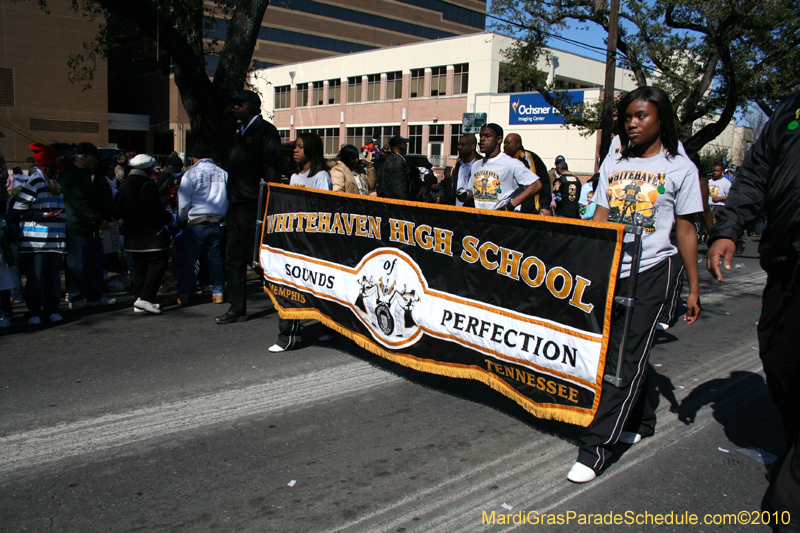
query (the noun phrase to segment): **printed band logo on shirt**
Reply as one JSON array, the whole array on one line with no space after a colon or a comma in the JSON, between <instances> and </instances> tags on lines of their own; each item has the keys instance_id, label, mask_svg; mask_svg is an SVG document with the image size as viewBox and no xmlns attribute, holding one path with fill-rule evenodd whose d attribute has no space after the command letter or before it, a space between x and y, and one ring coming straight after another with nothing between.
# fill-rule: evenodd
<instances>
[{"instance_id":1,"label":"printed band logo on shirt","mask_svg":"<svg viewBox=\"0 0 800 533\"><path fill-rule=\"evenodd\" d=\"M608 198L609 202L609 221L631 225L642 225L647 233L653 233L655 230L657 210L656 201L659 194L664 192L664 185L666 181L666 175L662 173L652 173L640 170L626 170L616 172L609 176Z\"/></svg>"},{"instance_id":2,"label":"printed band logo on shirt","mask_svg":"<svg viewBox=\"0 0 800 533\"><path fill-rule=\"evenodd\" d=\"M499 197L502 193L499 182L501 177L496 170L482 169L474 172L474 189L475 187L474 197L476 201L497 202Z\"/></svg>"}]
</instances>

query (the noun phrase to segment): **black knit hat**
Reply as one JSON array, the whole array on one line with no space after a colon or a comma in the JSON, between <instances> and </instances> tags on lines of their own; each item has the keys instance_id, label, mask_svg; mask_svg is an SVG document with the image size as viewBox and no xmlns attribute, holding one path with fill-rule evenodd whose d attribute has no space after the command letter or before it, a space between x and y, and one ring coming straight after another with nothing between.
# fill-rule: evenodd
<instances>
[{"instance_id":1,"label":"black knit hat","mask_svg":"<svg viewBox=\"0 0 800 533\"><path fill-rule=\"evenodd\" d=\"M207 144L200 140L195 142L195 143L191 151L191 157L197 159L203 159L212 157L212 153L210 148Z\"/></svg>"}]
</instances>

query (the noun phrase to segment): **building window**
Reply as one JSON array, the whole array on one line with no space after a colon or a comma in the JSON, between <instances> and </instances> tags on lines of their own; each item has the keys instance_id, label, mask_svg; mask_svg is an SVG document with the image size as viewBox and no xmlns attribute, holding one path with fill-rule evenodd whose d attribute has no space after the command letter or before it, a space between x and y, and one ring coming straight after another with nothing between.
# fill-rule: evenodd
<instances>
[{"instance_id":1,"label":"building window","mask_svg":"<svg viewBox=\"0 0 800 533\"><path fill-rule=\"evenodd\" d=\"M75 121L47 119L30 118L30 130L72 133L81 133L98 134L100 131L99 122L81 121Z\"/></svg>"},{"instance_id":2,"label":"building window","mask_svg":"<svg viewBox=\"0 0 800 533\"><path fill-rule=\"evenodd\" d=\"M424 69L411 69L410 90L410 98L424 97Z\"/></svg>"},{"instance_id":3,"label":"building window","mask_svg":"<svg viewBox=\"0 0 800 533\"><path fill-rule=\"evenodd\" d=\"M468 93L468 80L469 76L468 69L469 65L465 63L465 64L454 65L454 72L453 95Z\"/></svg>"},{"instance_id":4,"label":"building window","mask_svg":"<svg viewBox=\"0 0 800 533\"><path fill-rule=\"evenodd\" d=\"M311 105L317 106L324 105L324 87L322 81L318 81L312 83L312 96Z\"/></svg>"},{"instance_id":5,"label":"building window","mask_svg":"<svg viewBox=\"0 0 800 533\"><path fill-rule=\"evenodd\" d=\"M307 83L303 84L297 84L297 98L296 107L303 107L308 105L308 84Z\"/></svg>"},{"instance_id":6,"label":"building window","mask_svg":"<svg viewBox=\"0 0 800 533\"><path fill-rule=\"evenodd\" d=\"M380 97L380 87L381 79L380 74L373 74L367 76L367 90L366 101L378 101Z\"/></svg>"},{"instance_id":7,"label":"building window","mask_svg":"<svg viewBox=\"0 0 800 533\"><path fill-rule=\"evenodd\" d=\"M361 102L361 92L362 78L359 76L355 77L348 77L348 103Z\"/></svg>"},{"instance_id":8,"label":"building window","mask_svg":"<svg viewBox=\"0 0 800 533\"><path fill-rule=\"evenodd\" d=\"M446 66L441 66L439 67L433 67L431 77L431 96L442 96L446 95Z\"/></svg>"},{"instance_id":9,"label":"building window","mask_svg":"<svg viewBox=\"0 0 800 533\"><path fill-rule=\"evenodd\" d=\"M379 146L388 145L389 140L396 135L400 135L400 126L376 126L374 127L357 127L347 128L347 134L346 143L354 146L359 149L371 142L374 135L379 139Z\"/></svg>"},{"instance_id":10,"label":"building window","mask_svg":"<svg viewBox=\"0 0 800 533\"><path fill-rule=\"evenodd\" d=\"M568 89L576 89L577 87L576 83L570 82L568 84Z\"/></svg>"},{"instance_id":11,"label":"building window","mask_svg":"<svg viewBox=\"0 0 800 533\"><path fill-rule=\"evenodd\" d=\"M462 124L451 124L450 145L450 156L458 156L458 143L462 135Z\"/></svg>"},{"instance_id":12,"label":"building window","mask_svg":"<svg viewBox=\"0 0 800 533\"><path fill-rule=\"evenodd\" d=\"M556 89L564 89L564 81L562 80L555 80L555 85Z\"/></svg>"},{"instance_id":13,"label":"building window","mask_svg":"<svg viewBox=\"0 0 800 533\"><path fill-rule=\"evenodd\" d=\"M339 137L339 128L317 128L315 129L300 129L296 130L297 136L298 136L304 133L315 133L321 138L324 148L324 155L329 156L333 156L338 153Z\"/></svg>"},{"instance_id":14,"label":"building window","mask_svg":"<svg viewBox=\"0 0 800 533\"><path fill-rule=\"evenodd\" d=\"M14 90L13 68L0 68L0 106L5 106L10 107L15 105Z\"/></svg>"},{"instance_id":15,"label":"building window","mask_svg":"<svg viewBox=\"0 0 800 533\"><path fill-rule=\"evenodd\" d=\"M409 126L409 136L408 134L409 141L407 154L422 155L422 133L423 125L417 125L415 126Z\"/></svg>"},{"instance_id":16,"label":"building window","mask_svg":"<svg viewBox=\"0 0 800 533\"><path fill-rule=\"evenodd\" d=\"M328 105L340 104L341 83L341 79L335 79L329 80L328 99Z\"/></svg>"},{"instance_id":17,"label":"building window","mask_svg":"<svg viewBox=\"0 0 800 533\"><path fill-rule=\"evenodd\" d=\"M402 99L402 72L398 71L399 72L393 72L387 73L387 77L386 100Z\"/></svg>"},{"instance_id":18,"label":"building window","mask_svg":"<svg viewBox=\"0 0 800 533\"><path fill-rule=\"evenodd\" d=\"M275 87L275 103L274 105L275 109L286 109L290 107L290 86L285 86Z\"/></svg>"},{"instance_id":19,"label":"building window","mask_svg":"<svg viewBox=\"0 0 800 533\"><path fill-rule=\"evenodd\" d=\"M289 142L290 142L290 130L288 129L282 129L278 131L280 138L280 140L282 144Z\"/></svg>"},{"instance_id":20,"label":"building window","mask_svg":"<svg viewBox=\"0 0 800 533\"><path fill-rule=\"evenodd\" d=\"M437 125L429 125L429 142L444 142L444 124L439 124Z\"/></svg>"}]
</instances>

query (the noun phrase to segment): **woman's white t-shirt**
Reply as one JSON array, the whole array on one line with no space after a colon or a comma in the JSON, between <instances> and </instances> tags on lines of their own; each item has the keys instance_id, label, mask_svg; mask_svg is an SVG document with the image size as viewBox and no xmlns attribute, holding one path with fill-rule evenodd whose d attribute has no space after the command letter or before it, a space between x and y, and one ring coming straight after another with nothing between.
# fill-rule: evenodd
<instances>
[{"instance_id":1,"label":"woman's white t-shirt","mask_svg":"<svg viewBox=\"0 0 800 533\"><path fill-rule=\"evenodd\" d=\"M291 176L290 185L294 186L324 190L332 190L332 180L330 174L326 171L320 171L309 178L309 174L310 170L303 173L296 173Z\"/></svg>"},{"instance_id":2,"label":"woman's white t-shirt","mask_svg":"<svg viewBox=\"0 0 800 533\"><path fill-rule=\"evenodd\" d=\"M606 157L600 169L600 178L593 199L599 206L609 209L609 222L644 226L639 272L645 271L677 252L677 248L671 243L670 237L676 215L689 215L703 211L697 168L686 156L679 154L673 157L663 150L660 154L645 159L631 155L626 160L615 150ZM625 234L620 277L628 277L630 273L634 242L634 234Z\"/></svg>"}]
</instances>

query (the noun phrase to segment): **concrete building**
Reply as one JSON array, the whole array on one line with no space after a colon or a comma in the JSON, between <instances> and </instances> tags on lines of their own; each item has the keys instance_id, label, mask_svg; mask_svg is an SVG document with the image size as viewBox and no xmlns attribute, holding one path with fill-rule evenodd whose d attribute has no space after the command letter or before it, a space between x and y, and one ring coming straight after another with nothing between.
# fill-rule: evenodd
<instances>
[{"instance_id":1,"label":"concrete building","mask_svg":"<svg viewBox=\"0 0 800 533\"><path fill-rule=\"evenodd\" d=\"M376 134L385 144L392 135L400 134L410 139L409 153L428 155L437 167L452 165L457 157L456 143L463 129L462 118L466 112L488 113L488 121L500 124L507 132L520 133L526 148L539 154L549 166L557 155L565 155L573 173L591 174L595 171L599 134L584 138L576 128L565 128L562 118L536 93L514 92L503 75L503 50L511 46L513 39L487 32L271 67L255 72L252 82L262 97L264 114L273 121L286 142L304 131L313 130L323 138L328 156L335 155L342 144L364 145ZM605 63L569 53L552 50L557 59L550 65L540 65L558 85L570 90L574 100L588 102L600 99L605 70ZM617 68L615 89L629 91L636 87L628 71Z\"/></svg>"},{"instance_id":2,"label":"concrete building","mask_svg":"<svg viewBox=\"0 0 800 533\"><path fill-rule=\"evenodd\" d=\"M26 160L33 155L28 147L31 142L51 143L56 142L72 143L87 141L101 147L108 144L108 116L107 75L105 61L99 58L91 89L85 90L83 83L70 83L69 53L82 53L84 42L93 40L99 28L99 21L91 22L71 10L68 2L48 2L49 15L42 12L36 2L1 2L0 7L0 29L3 46L0 50L0 146L9 167L27 165Z\"/></svg>"},{"instance_id":3,"label":"concrete building","mask_svg":"<svg viewBox=\"0 0 800 533\"><path fill-rule=\"evenodd\" d=\"M723 152L727 152L727 166L733 165L740 166L743 162L747 151L755 139L753 129L748 126L738 125L734 117L720 135L703 147L700 151L702 155L715 155ZM693 128L695 132L699 130L710 121L702 119L696 122Z\"/></svg>"}]
</instances>

